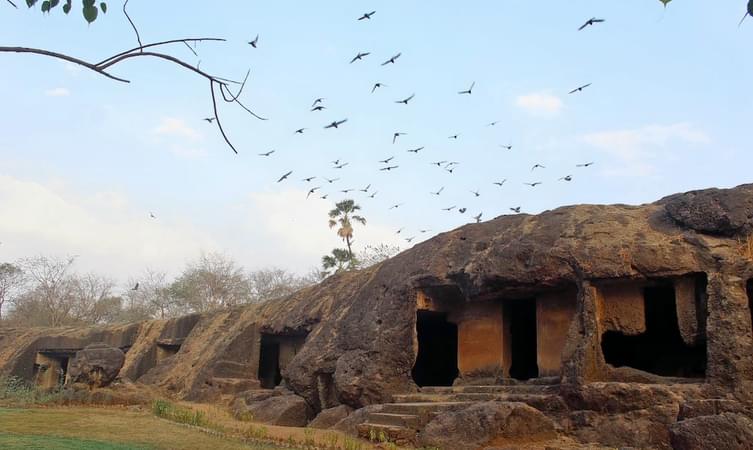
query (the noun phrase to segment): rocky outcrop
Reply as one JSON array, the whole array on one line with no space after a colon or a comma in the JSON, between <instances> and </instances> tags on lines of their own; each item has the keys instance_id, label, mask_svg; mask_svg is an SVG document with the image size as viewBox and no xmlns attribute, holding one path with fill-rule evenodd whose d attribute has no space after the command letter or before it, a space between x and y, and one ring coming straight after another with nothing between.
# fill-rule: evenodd
<instances>
[{"instance_id":1,"label":"rocky outcrop","mask_svg":"<svg viewBox=\"0 0 753 450\"><path fill-rule=\"evenodd\" d=\"M68 370L68 383L81 383L93 387L104 387L109 385L117 376L125 360L125 355L121 350L103 343L97 343L89 345L82 350L76 352L74 359L70 362Z\"/></svg>"},{"instance_id":2,"label":"rocky outcrop","mask_svg":"<svg viewBox=\"0 0 753 450\"><path fill-rule=\"evenodd\" d=\"M346 405L341 405L339 406L322 410L308 425L310 428L328 429L334 426L346 418L353 410L352 408Z\"/></svg>"},{"instance_id":3,"label":"rocky outcrop","mask_svg":"<svg viewBox=\"0 0 753 450\"><path fill-rule=\"evenodd\" d=\"M303 427L307 425L313 414L311 409L303 398L285 390L275 390L273 391L251 391L237 398L232 405L234 415L238 418L279 426Z\"/></svg>"},{"instance_id":4,"label":"rocky outcrop","mask_svg":"<svg viewBox=\"0 0 753 450\"><path fill-rule=\"evenodd\" d=\"M748 450L753 449L753 420L743 415L731 413L725 413L718 415L700 417L679 422L670 427L672 448L676 450Z\"/></svg>"}]
</instances>

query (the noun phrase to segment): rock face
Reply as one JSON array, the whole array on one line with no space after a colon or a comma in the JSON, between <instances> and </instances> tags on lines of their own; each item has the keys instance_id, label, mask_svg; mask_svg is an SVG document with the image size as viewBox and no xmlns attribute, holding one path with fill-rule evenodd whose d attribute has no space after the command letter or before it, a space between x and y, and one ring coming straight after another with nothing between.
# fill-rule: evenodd
<instances>
[{"instance_id":1,"label":"rock face","mask_svg":"<svg viewBox=\"0 0 753 450\"><path fill-rule=\"evenodd\" d=\"M274 423L302 424L319 413L343 405L356 410L334 427L352 431L369 419L387 431L399 426L411 432L439 430L428 423L434 412L413 406L401 409L400 402L441 402L522 401L548 416L558 433L578 444L670 448L670 435L725 413L742 413L753 408L753 246L753 184L730 189L714 189L677 194L647 205L583 205L563 207L536 215L507 215L440 234L380 264L361 271L337 274L318 284L273 301L164 321L85 329L0 329L0 374L54 384L74 352L98 341L127 351L120 377L190 401L216 402L236 394L236 406ZM504 427L517 415L475 411L491 427ZM533 381L513 394L507 389L530 377ZM245 389L267 388L264 394L237 395ZM431 397L429 387L451 389ZM270 390L276 385L286 386L287 394ZM396 403L381 414L379 405ZM489 437L504 428L490 428ZM461 384L470 390L452 391Z\"/></svg>"},{"instance_id":2,"label":"rock face","mask_svg":"<svg viewBox=\"0 0 753 450\"><path fill-rule=\"evenodd\" d=\"M523 403L493 402L483 402L458 411L449 412L439 415L427 425L419 437L419 441L425 446L461 450L473 450L492 445L501 446L512 443L519 444L552 439L555 435L555 428L553 422L539 411Z\"/></svg>"},{"instance_id":3,"label":"rock face","mask_svg":"<svg viewBox=\"0 0 753 450\"><path fill-rule=\"evenodd\" d=\"M245 400L236 400L233 406L234 414L246 420L251 420L272 425L296 427L305 427L312 416L311 410L303 398L291 393L276 392L278 393L264 393L245 395Z\"/></svg>"},{"instance_id":4,"label":"rock face","mask_svg":"<svg viewBox=\"0 0 753 450\"><path fill-rule=\"evenodd\" d=\"M346 405L341 405L339 406L323 410L307 425L312 428L324 429L328 429L334 426L346 418L354 410Z\"/></svg>"},{"instance_id":5,"label":"rock face","mask_svg":"<svg viewBox=\"0 0 753 450\"><path fill-rule=\"evenodd\" d=\"M103 343L90 344L82 350L78 351L69 366L68 373L68 383L82 383L92 387L104 387L109 385L117 376L125 360L125 355L120 349L112 347Z\"/></svg>"},{"instance_id":6,"label":"rock face","mask_svg":"<svg viewBox=\"0 0 753 450\"><path fill-rule=\"evenodd\" d=\"M671 427L671 438L672 448L676 450L703 450L707 449L724 450L748 450L753 449L753 420L740 414L725 413L718 415L700 417L679 422Z\"/></svg>"}]
</instances>

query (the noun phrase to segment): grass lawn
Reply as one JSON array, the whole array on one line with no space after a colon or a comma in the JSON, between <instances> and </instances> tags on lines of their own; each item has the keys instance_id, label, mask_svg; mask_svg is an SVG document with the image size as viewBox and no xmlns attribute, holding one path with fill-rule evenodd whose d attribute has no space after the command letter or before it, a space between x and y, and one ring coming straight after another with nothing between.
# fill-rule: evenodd
<instances>
[{"instance_id":1,"label":"grass lawn","mask_svg":"<svg viewBox=\"0 0 753 450\"><path fill-rule=\"evenodd\" d=\"M110 408L58 407L54 408L6 409L0 408L0 449L103 449L107 450L194 449L228 450L235 449L273 450L280 447L268 445L253 445L229 438L225 439L213 436L156 418L149 413Z\"/></svg>"}]
</instances>

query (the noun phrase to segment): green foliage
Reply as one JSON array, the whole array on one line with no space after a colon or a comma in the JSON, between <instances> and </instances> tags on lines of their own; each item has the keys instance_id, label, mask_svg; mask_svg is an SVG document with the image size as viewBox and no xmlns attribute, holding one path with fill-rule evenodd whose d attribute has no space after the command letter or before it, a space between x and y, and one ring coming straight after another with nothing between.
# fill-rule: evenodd
<instances>
[{"instance_id":1,"label":"green foliage","mask_svg":"<svg viewBox=\"0 0 753 450\"><path fill-rule=\"evenodd\" d=\"M105 1L101 2L97 6L95 0L82 0L82 14L84 18L88 23L92 23L97 19L100 9L104 15L107 11L107 5ZM40 7L42 13L49 13L60 4L60 0L46 0L41 2ZM72 8L72 0L65 0L62 9L65 14L69 14ZM26 4L30 8L34 7L38 3L38 0L26 0Z\"/></svg>"},{"instance_id":2,"label":"green foliage","mask_svg":"<svg viewBox=\"0 0 753 450\"><path fill-rule=\"evenodd\" d=\"M0 377L0 404L8 406L25 406L50 404L58 402L62 397L62 392L60 389L48 390L42 389L17 377Z\"/></svg>"},{"instance_id":3,"label":"green foliage","mask_svg":"<svg viewBox=\"0 0 753 450\"><path fill-rule=\"evenodd\" d=\"M152 449L154 447L135 444L126 444L65 437L34 435L21 435L13 433L7 433L0 431L0 448L5 449L29 449L94 450L147 450Z\"/></svg>"},{"instance_id":4,"label":"green foliage","mask_svg":"<svg viewBox=\"0 0 753 450\"><path fill-rule=\"evenodd\" d=\"M188 408L181 407L166 400L158 399L153 402L152 407L152 411L154 415L174 422L203 427L207 425L207 421L203 412L199 411L194 411Z\"/></svg>"},{"instance_id":5,"label":"green foliage","mask_svg":"<svg viewBox=\"0 0 753 450\"><path fill-rule=\"evenodd\" d=\"M243 431L244 438L254 440L264 440L269 438L269 432L267 428L263 426L258 426L250 425L247 429Z\"/></svg>"},{"instance_id":6,"label":"green foliage","mask_svg":"<svg viewBox=\"0 0 753 450\"><path fill-rule=\"evenodd\" d=\"M667 4L671 2L671 0L660 0L663 4L666 9L667 5Z\"/></svg>"}]
</instances>

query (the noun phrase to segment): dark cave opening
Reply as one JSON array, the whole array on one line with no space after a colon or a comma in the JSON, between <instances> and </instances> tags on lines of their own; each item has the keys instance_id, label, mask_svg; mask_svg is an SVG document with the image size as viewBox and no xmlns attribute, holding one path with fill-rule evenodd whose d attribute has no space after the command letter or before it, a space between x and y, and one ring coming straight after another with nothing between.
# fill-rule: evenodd
<instances>
[{"instance_id":1,"label":"dark cave opening","mask_svg":"<svg viewBox=\"0 0 753 450\"><path fill-rule=\"evenodd\" d=\"M748 302L749 310L751 317L751 322L753 326L753 278L752 278L747 281L746 290L748 298ZM751 331L753 332L753 327Z\"/></svg>"},{"instance_id":2,"label":"dark cave opening","mask_svg":"<svg viewBox=\"0 0 753 450\"><path fill-rule=\"evenodd\" d=\"M261 387L265 389L273 389L281 383L282 379L279 362L280 352L280 345L279 341L268 335L262 334L261 338L259 368L258 369L258 377Z\"/></svg>"},{"instance_id":3,"label":"dark cave opening","mask_svg":"<svg viewBox=\"0 0 753 450\"><path fill-rule=\"evenodd\" d=\"M644 289L644 297L646 332L631 337L615 331L606 331L602 337L602 352L607 363L615 367L627 366L661 376L695 378L704 378L706 369L706 338L701 338L695 346L687 345L683 340L679 330L674 287L666 286L648 287Z\"/></svg>"},{"instance_id":4,"label":"dark cave opening","mask_svg":"<svg viewBox=\"0 0 753 450\"><path fill-rule=\"evenodd\" d=\"M525 380L538 377L536 303L534 299L512 301L507 303L505 313L509 327L511 360L510 377L521 380Z\"/></svg>"},{"instance_id":5,"label":"dark cave opening","mask_svg":"<svg viewBox=\"0 0 753 450\"><path fill-rule=\"evenodd\" d=\"M418 354L412 372L413 381L419 386L451 386L459 373L457 361L458 347L458 330L456 325L447 321L447 314L425 311L417 311L417 318L416 327L418 342Z\"/></svg>"}]
</instances>

